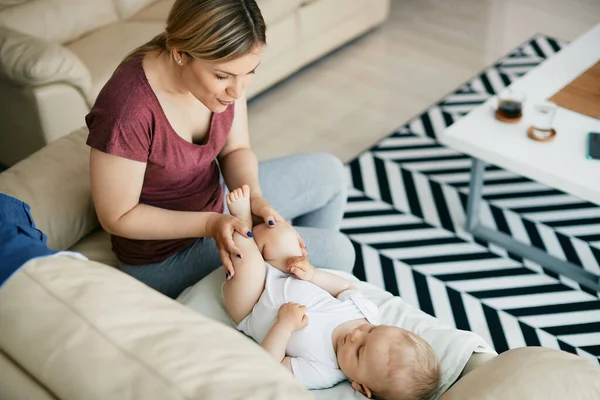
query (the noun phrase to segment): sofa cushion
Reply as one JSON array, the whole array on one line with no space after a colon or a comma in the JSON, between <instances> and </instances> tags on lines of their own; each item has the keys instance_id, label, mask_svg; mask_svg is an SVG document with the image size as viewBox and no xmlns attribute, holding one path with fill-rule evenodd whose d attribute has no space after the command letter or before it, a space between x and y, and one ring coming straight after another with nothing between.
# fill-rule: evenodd
<instances>
[{"instance_id":1,"label":"sofa cushion","mask_svg":"<svg viewBox=\"0 0 600 400\"><path fill-rule=\"evenodd\" d=\"M258 4L264 19L268 26L281 20L297 10L300 6L301 0L257 0L257 4ZM131 18L131 20L144 21L166 21L169 12L175 0L161 0L156 3L142 10Z\"/></svg>"},{"instance_id":2,"label":"sofa cushion","mask_svg":"<svg viewBox=\"0 0 600 400\"><path fill-rule=\"evenodd\" d=\"M89 71L79 58L62 45L4 27L0 27L0 76L18 86L37 86L61 81L70 83L85 95L91 89L91 77Z\"/></svg>"},{"instance_id":3,"label":"sofa cushion","mask_svg":"<svg viewBox=\"0 0 600 400\"><path fill-rule=\"evenodd\" d=\"M268 64L272 60L281 54L292 49L297 43L299 39L299 32L295 18L287 18L269 26L267 40L268 44L264 49L261 58L261 65L257 70L257 74L260 74L263 63Z\"/></svg>"},{"instance_id":4,"label":"sofa cushion","mask_svg":"<svg viewBox=\"0 0 600 400\"><path fill-rule=\"evenodd\" d=\"M93 104L98 94L125 56L137 47L149 41L155 36L164 30L164 25L160 22L120 22L103 27L67 46L73 53L77 55L88 68L90 72L92 83L88 96L88 101Z\"/></svg>"},{"instance_id":5,"label":"sofa cushion","mask_svg":"<svg viewBox=\"0 0 600 400\"><path fill-rule=\"evenodd\" d=\"M0 0L0 11L6 8L19 4L23 3L31 0Z\"/></svg>"},{"instance_id":6,"label":"sofa cushion","mask_svg":"<svg viewBox=\"0 0 600 400\"><path fill-rule=\"evenodd\" d=\"M32 0L22 4L4 9L0 13L0 26L4 26L50 41L65 43L73 40L97 28L118 20L117 14L112 0L77 1L69 0Z\"/></svg>"},{"instance_id":7,"label":"sofa cushion","mask_svg":"<svg viewBox=\"0 0 600 400\"><path fill-rule=\"evenodd\" d=\"M300 0L257 0L257 3L260 9L266 24L269 25L275 23L279 21L298 10L300 6Z\"/></svg>"},{"instance_id":8,"label":"sofa cushion","mask_svg":"<svg viewBox=\"0 0 600 400\"><path fill-rule=\"evenodd\" d=\"M84 128L52 143L0 174L0 192L13 196L31 205L31 212L38 228L47 235L49 248L64 251L100 225L93 208L89 178L89 148L85 143L89 132Z\"/></svg>"},{"instance_id":9,"label":"sofa cushion","mask_svg":"<svg viewBox=\"0 0 600 400\"><path fill-rule=\"evenodd\" d=\"M112 249L110 234L105 231L101 228L99 228L83 238L69 249L71 251L81 253L91 260L113 267L118 267L118 260Z\"/></svg>"},{"instance_id":10,"label":"sofa cushion","mask_svg":"<svg viewBox=\"0 0 600 400\"><path fill-rule=\"evenodd\" d=\"M171 8L175 0L161 0L143 9L138 13L134 15L130 18L130 21L158 21L162 22L166 24L167 18Z\"/></svg>"},{"instance_id":11,"label":"sofa cushion","mask_svg":"<svg viewBox=\"0 0 600 400\"><path fill-rule=\"evenodd\" d=\"M300 6L301 0L256 0L265 21L269 25L278 22L297 10ZM138 13L132 16L130 20L147 21L166 21L169 12L175 0L161 0L143 9Z\"/></svg>"},{"instance_id":12,"label":"sofa cushion","mask_svg":"<svg viewBox=\"0 0 600 400\"><path fill-rule=\"evenodd\" d=\"M122 19L128 19L135 14L146 7L151 6L152 4L157 2L157 0L114 0L115 6L119 14Z\"/></svg>"},{"instance_id":13,"label":"sofa cushion","mask_svg":"<svg viewBox=\"0 0 600 400\"><path fill-rule=\"evenodd\" d=\"M62 255L57 257L32 260L0 288L0 347L18 364L60 399L111 400L159 399L164 400L270 399L305 400L313 398L292 375L266 352L239 332L202 316L111 267Z\"/></svg>"},{"instance_id":14,"label":"sofa cushion","mask_svg":"<svg viewBox=\"0 0 600 400\"><path fill-rule=\"evenodd\" d=\"M323 32L331 29L366 12L370 7L374 7L371 0L321 0L304 6L300 10L300 29L303 40L317 36Z\"/></svg>"},{"instance_id":15,"label":"sofa cushion","mask_svg":"<svg viewBox=\"0 0 600 400\"><path fill-rule=\"evenodd\" d=\"M0 0L0 7L7 7L12 6L26 2L32 0Z\"/></svg>"},{"instance_id":16,"label":"sofa cushion","mask_svg":"<svg viewBox=\"0 0 600 400\"><path fill-rule=\"evenodd\" d=\"M512 399L519 400L523 399L532 400L563 400L568 399L589 400L600 399L600 368L589 361L569 353L552 349L537 347L530 347L511 350L501 354L464 376L443 396L440 400L465 400L469 399L486 400L507 400Z\"/></svg>"},{"instance_id":17,"label":"sofa cushion","mask_svg":"<svg viewBox=\"0 0 600 400\"><path fill-rule=\"evenodd\" d=\"M0 379L2 384L0 392L1 399L14 400L24 399L29 400L58 400L53 396L42 386L37 382L26 372L5 354L0 350Z\"/></svg>"}]
</instances>

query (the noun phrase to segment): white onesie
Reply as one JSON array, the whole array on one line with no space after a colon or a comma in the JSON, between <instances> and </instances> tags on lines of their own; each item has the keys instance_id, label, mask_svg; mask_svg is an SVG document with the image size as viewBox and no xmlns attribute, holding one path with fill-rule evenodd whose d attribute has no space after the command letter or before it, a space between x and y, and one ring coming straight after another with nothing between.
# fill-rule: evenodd
<instances>
[{"instance_id":1,"label":"white onesie","mask_svg":"<svg viewBox=\"0 0 600 400\"><path fill-rule=\"evenodd\" d=\"M306 327L293 333L286 348L286 355L291 357L291 364L294 375L310 389L321 389L330 387L346 379L339 367L333 345L332 334L336 327L347 321L365 318L372 324L379 324L379 313L376 305L367 299L358 290L348 290L341 293L338 299L314 284L298 279L294 276L286 274L267 263L267 271L264 291L249 315L236 327L256 341L261 343L276 320L277 314L281 305L290 301L307 306L308 323Z\"/></svg>"}]
</instances>

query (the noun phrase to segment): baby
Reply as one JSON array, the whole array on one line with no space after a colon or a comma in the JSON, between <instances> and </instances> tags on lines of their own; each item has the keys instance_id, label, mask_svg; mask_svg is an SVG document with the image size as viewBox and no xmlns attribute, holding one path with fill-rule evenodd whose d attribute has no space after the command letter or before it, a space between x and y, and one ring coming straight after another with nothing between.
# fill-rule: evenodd
<instances>
[{"instance_id":1,"label":"baby","mask_svg":"<svg viewBox=\"0 0 600 400\"><path fill-rule=\"evenodd\" d=\"M243 259L233 258L234 274L223 284L223 295L227 311L239 330L251 337L287 368L310 389L324 389L348 378L352 383L352 387L369 398L388 399L426 399L437 390L440 379L439 362L430 346L420 337L404 329L379 324L378 309L347 281L339 276L314 268L303 255L294 230L288 224L280 223L273 229L260 224L253 229L254 240L235 234L234 241L243 255ZM232 214L252 226L248 185L227 194L227 204Z\"/></svg>"}]
</instances>

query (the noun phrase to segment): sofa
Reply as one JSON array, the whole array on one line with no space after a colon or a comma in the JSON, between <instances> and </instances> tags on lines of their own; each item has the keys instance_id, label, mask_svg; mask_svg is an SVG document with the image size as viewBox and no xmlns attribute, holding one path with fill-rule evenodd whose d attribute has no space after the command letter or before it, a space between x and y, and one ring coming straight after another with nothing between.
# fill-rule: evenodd
<instances>
[{"instance_id":1,"label":"sofa","mask_svg":"<svg viewBox=\"0 0 600 400\"><path fill-rule=\"evenodd\" d=\"M4 124L0 133L0 164L9 166L65 134L85 125L84 118L102 88L118 64L130 51L162 32L173 0L0 0L0 120ZM247 97L251 98L328 52L383 22L389 13L389 0L257 0L267 24L267 47L252 85L248 88Z\"/></svg>"},{"instance_id":2,"label":"sofa","mask_svg":"<svg viewBox=\"0 0 600 400\"><path fill-rule=\"evenodd\" d=\"M0 400L142 399L173 400L193 399L218 400L242 399L329 400L358 399L362 396L351 391L333 396L325 391L308 392L282 367L257 345L211 314L213 309L203 312L163 296L115 268L116 260L110 249L109 236L101 229L93 209L88 176L89 149L85 144L87 130L82 128L52 143L0 174L0 192L16 197L29 204L37 227L47 234L49 247L59 250L70 250L84 254L90 260L84 260L68 255L32 260L0 287ZM441 400L562 400L566 399L591 400L600 398L600 369L583 358L557 350L541 348L519 348L491 357L472 356L454 385L441 396ZM218 270L200 283L208 286L200 291L208 300L216 298L223 272ZM401 300L378 288L363 282L362 286L390 302Z\"/></svg>"}]
</instances>

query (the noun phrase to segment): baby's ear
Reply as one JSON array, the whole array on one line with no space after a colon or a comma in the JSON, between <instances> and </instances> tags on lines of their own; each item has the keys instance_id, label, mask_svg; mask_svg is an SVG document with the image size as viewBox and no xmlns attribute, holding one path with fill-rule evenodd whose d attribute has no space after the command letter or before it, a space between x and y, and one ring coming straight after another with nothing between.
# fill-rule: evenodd
<instances>
[{"instance_id":1,"label":"baby's ear","mask_svg":"<svg viewBox=\"0 0 600 400\"><path fill-rule=\"evenodd\" d=\"M355 381L353 381L352 384L352 388L357 391L358 391L368 398L371 399L372 397L372 393L370 389L366 386Z\"/></svg>"}]
</instances>

